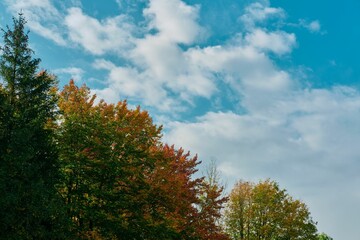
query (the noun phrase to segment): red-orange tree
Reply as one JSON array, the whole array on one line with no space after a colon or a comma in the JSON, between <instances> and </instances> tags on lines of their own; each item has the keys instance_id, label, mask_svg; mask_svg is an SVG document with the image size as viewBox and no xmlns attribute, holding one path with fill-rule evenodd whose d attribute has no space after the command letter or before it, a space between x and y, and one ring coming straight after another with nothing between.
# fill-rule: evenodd
<instances>
[{"instance_id":1,"label":"red-orange tree","mask_svg":"<svg viewBox=\"0 0 360 240\"><path fill-rule=\"evenodd\" d=\"M189 152L185 152L182 148L176 150L173 146L165 145L157 149L157 159L154 170L147 175L148 180L150 187L150 201L152 204L149 209L148 213L156 214L156 220L155 224L160 226L164 224L170 227L174 232L171 239L228 239L226 234L223 233L218 221L221 217L221 210L227 198L222 195L223 189L215 178L211 176L196 178L192 175L197 172L197 166L201 163L197 160L197 156L191 157Z\"/></svg>"},{"instance_id":2,"label":"red-orange tree","mask_svg":"<svg viewBox=\"0 0 360 240\"><path fill-rule=\"evenodd\" d=\"M228 201L228 197L224 195L224 186L220 182L220 174L217 169L214 160L206 167L206 173L204 181L201 189L199 209L200 210L199 215L198 228L202 233L205 238L203 239L213 239L220 240L229 239L229 235L224 234L222 220L222 209L224 205Z\"/></svg>"},{"instance_id":3,"label":"red-orange tree","mask_svg":"<svg viewBox=\"0 0 360 240\"><path fill-rule=\"evenodd\" d=\"M68 212L74 224L74 228L81 238L120 239L205 239L219 231L205 232L204 226L218 226L210 223L219 216L215 214L212 218L208 216L217 211L211 211L212 207L218 209L222 206L222 201L213 201L206 207L201 208L200 196L207 192L206 198L217 198L218 190L215 195L202 178L193 178L198 162L196 157L191 158L190 154L161 143L161 128L154 125L147 112L142 111L138 108L134 110L129 109L125 101L115 104L108 104L102 101L95 105L96 97L91 95L87 86L77 87L72 80L60 94L59 107L62 113L57 131L64 180L60 190L68 207Z\"/></svg>"}]
</instances>

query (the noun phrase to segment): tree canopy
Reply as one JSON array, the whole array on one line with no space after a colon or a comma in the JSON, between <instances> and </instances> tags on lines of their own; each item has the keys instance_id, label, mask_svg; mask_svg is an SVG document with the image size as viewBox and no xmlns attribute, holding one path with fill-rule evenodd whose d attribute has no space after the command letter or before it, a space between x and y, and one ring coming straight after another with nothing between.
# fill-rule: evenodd
<instances>
[{"instance_id":1,"label":"tree canopy","mask_svg":"<svg viewBox=\"0 0 360 240\"><path fill-rule=\"evenodd\" d=\"M225 213L225 218L226 230L232 239L255 239L265 240L280 239L308 240L317 239L317 230L315 225L305 204L299 200L295 200L282 189L280 189L278 184L274 181L266 180L255 184L250 182L240 181L236 184L230 194L228 204Z\"/></svg>"},{"instance_id":2,"label":"tree canopy","mask_svg":"<svg viewBox=\"0 0 360 240\"><path fill-rule=\"evenodd\" d=\"M125 101L115 104L108 104L103 101L95 104L96 96L91 94L87 86L77 87L72 80L60 94L59 105L61 114L57 128L57 139L59 147L61 167L64 178L60 191L68 206L70 217L73 221L75 229L82 238L91 238L95 236L100 238L133 239L172 239L176 238L197 239L209 239L209 232L200 230L206 226L214 228L213 232L217 234L215 220L220 217L218 212L222 207L223 202L219 194L223 189L210 190L209 184L205 182L203 178L193 178L193 174L197 171L196 167L199 163L196 157L192 157L182 149L176 149L172 146L165 145L160 142L161 128L154 125L147 112L138 109L129 110ZM207 201L207 206L201 208L203 201Z\"/></svg>"}]
</instances>

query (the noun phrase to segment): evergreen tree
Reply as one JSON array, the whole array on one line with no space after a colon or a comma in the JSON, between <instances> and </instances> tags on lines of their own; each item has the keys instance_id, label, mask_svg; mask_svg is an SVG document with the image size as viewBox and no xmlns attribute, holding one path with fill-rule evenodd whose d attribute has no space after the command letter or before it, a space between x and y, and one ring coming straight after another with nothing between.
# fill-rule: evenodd
<instances>
[{"instance_id":1,"label":"evergreen tree","mask_svg":"<svg viewBox=\"0 0 360 240\"><path fill-rule=\"evenodd\" d=\"M37 72L40 59L34 58L28 42L28 34L25 30L26 21L20 13L18 18L13 18L13 29L9 28L3 29L4 46L1 46L0 69L1 80L0 85L0 220L0 234L3 239L54 239L63 238L61 234L65 232L61 228L66 225L60 224L62 203L55 187L59 178L58 158L53 139L53 127L56 115L56 102L55 79L44 71Z\"/></svg>"}]
</instances>

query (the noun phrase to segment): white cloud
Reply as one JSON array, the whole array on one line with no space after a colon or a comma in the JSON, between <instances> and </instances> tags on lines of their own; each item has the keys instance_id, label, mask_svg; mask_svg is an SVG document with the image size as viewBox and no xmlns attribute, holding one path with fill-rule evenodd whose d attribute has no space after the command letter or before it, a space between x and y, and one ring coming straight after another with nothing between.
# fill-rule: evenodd
<instances>
[{"instance_id":1,"label":"white cloud","mask_svg":"<svg viewBox=\"0 0 360 240\"><path fill-rule=\"evenodd\" d=\"M188 53L191 64L197 66L207 72L216 75L220 73L223 77L219 80L232 88L242 99L241 104L246 107L249 111L260 111L260 109L267 109L268 105L272 103L273 99L281 98L288 93L285 93L293 88L294 83L287 72L280 70L276 67L268 56L258 49L250 45L245 44L236 46L225 46L207 47L203 49L191 49Z\"/></svg>"},{"instance_id":2,"label":"white cloud","mask_svg":"<svg viewBox=\"0 0 360 240\"><path fill-rule=\"evenodd\" d=\"M216 88L211 74L207 74L202 71L201 66L193 65L186 53L188 51L181 48L178 44L191 44L197 41L203 33L203 29L197 24L198 12L198 7L193 7L178 0L165 1L159 0L152 0L144 11L144 15L149 19L149 33L142 38L133 39L134 47L128 50L127 58L130 62L129 66L116 66L108 61L102 60L98 60L93 64L97 68L104 69L109 71L109 89L115 89L122 95L143 102L145 105L154 107L164 111L177 111L183 109L181 105L185 102L191 103L194 96L209 98L216 90ZM150 34L151 30L156 28L157 32Z\"/></svg>"},{"instance_id":3,"label":"white cloud","mask_svg":"<svg viewBox=\"0 0 360 240\"><path fill-rule=\"evenodd\" d=\"M149 27L158 30L162 38L166 38L167 41L172 42L179 43L190 44L197 40L201 35L203 31L197 22L198 17L199 7L193 6L188 5L183 2L179 0L150 0L149 7L144 10L144 16L148 17L150 21Z\"/></svg>"},{"instance_id":4,"label":"white cloud","mask_svg":"<svg viewBox=\"0 0 360 240\"><path fill-rule=\"evenodd\" d=\"M180 107L186 102L192 104L193 97L203 97L209 99L220 93L217 87L217 83L225 84L234 89L236 93L243 97L244 104L250 109L263 107L271 99L291 88L292 83L287 72L277 69L270 58L266 55L266 51L271 51L279 55L290 52L294 46L296 41L294 35L279 31L272 32L254 28L239 40L226 46L190 47L184 49L180 47L178 43L191 43L202 32L202 28L198 26L197 21L198 9L187 5L177 0L167 1L155 0L150 2L149 7L144 10L144 14L151 19L149 28L154 28L159 31L134 40L134 48L130 50L128 56L132 66L116 66L112 63L104 61L96 61L95 67L109 70L109 89L117 89L120 94L140 101L147 105L163 110L184 109ZM279 14L281 10L269 9L263 9L264 13L258 13L257 18L263 19L262 15L271 14ZM181 22L180 18L185 18L189 21L186 28ZM169 12L173 13L170 21L165 21ZM192 36L187 39L183 36ZM163 22L167 22L164 26Z\"/></svg>"},{"instance_id":5,"label":"white cloud","mask_svg":"<svg viewBox=\"0 0 360 240\"><path fill-rule=\"evenodd\" d=\"M291 52L296 43L296 39L295 34L291 33L287 33L282 31L270 32L260 29L255 29L245 37L246 41L253 46L259 48L263 50L268 50L280 55L283 54Z\"/></svg>"},{"instance_id":6,"label":"white cloud","mask_svg":"<svg viewBox=\"0 0 360 240\"><path fill-rule=\"evenodd\" d=\"M281 8L276 8L270 7L270 5L269 1L263 1L262 3L258 2L253 3L248 6L245 8L245 12L240 18L247 28L251 28L255 27L257 23L261 23L270 18L283 18L285 17L285 13L283 9Z\"/></svg>"},{"instance_id":7,"label":"white cloud","mask_svg":"<svg viewBox=\"0 0 360 240\"><path fill-rule=\"evenodd\" d=\"M74 67L70 67L66 68L62 68L53 70L54 74L63 74L70 75L70 79L72 79L78 82L81 81L84 73L84 70L80 68Z\"/></svg>"},{"instance_id":8,"label":"white cloud","mask_svg":"<svg viewBox=\"0 0 360 240\"><path fill-rule=\"evenodd\" d=\"M94 62L98 69L104 69L109 70L108 81L107 80L108 87L104 89L98 89L94 90L98 96L111 102L117 102L120 98L130 99L134 101L138 101L143 102L145 106L153 106L164 111L169 111L174 104L172 99L167 97L167 93L162 86L162 84L153 80L154 78L150 77L148 72L139 72L136 68L126 67L118 67L108 61L98 60Z\"/></svg>"},{"instance_id":9,"label":"white cloud","mask_svg":"<svg viewBox=\"0 0 360 240\"><path fill-rule=\"evenodd\" d=\"M110 70L115 68L117 66L111 62L107 60L103 59L96 59L92 65L95 69L101 69Z\"/></svg>"},{"instance_id":10,"label":"white cloud","mask_svg":"<svg viewBox=\"0 0 360 240\"><path fill-rule=\"evenodd\" d=\"M27 19L29 28L38 34L53 41L59 45L66 46L66 41L62 33L61 28L58 23L60 23L62 19L62 15L52 4L49 0L4 0L10 10L14 15L21 11Z\"/></svg>"},{"instance_id":11,"label":"white cloud","mask_svg":"<svg viewBox=\"0 0 360 240\"><path fill-rule=\"evenodd\" d=\"M308 26L307 26L310 31L313 32L320 32L321 28L320 22L317 20L310 22Z\"/></svg>"},{"instance_id":12,"label":"white cloud","mask_svg":"<svg viewBox=\"0 0 360 240\"><path fill-rule=\"evenodd\" d=\"M124 54L124 51L131 46L133 27L128 20L125 15L121 15L114 17L105 19L101 21L97 19L84 14L80 8L81 4L78 0L74 0L58 4L62 6L62 10L66 9L65 13L54 6L52 0L5 0L9 10L14 14L19 12L23 12L28 22L29 28L38 34L57 43L58 45L65 46L69 46L69 40L79 45L91 53L97 55L114 52L118 54ZM67 8L68 4L73 7Z\"/></svg>"},{"instance_id":13,"label":"white cloud","mask_svg":"<svg viewBox=\"0 0 360 240\"><path fill-rule=\"evenodd\" d=\"M152 72L155 78L162 82L167 81L172 77L184 71L185 66L185 62L182 55L182 50L175 44L168 41L169 40L160 36L147 36L143 39L139 39L136 43L136 47L132 53L132 57L135 63L143 68L147 69Z\"/></svg>"},{"instance_id":14,"label":"white cloud","mask_svg":"<svg viewBox=\"0 0 360 240\"><path fill-rule=\"evenodd\" d=\"M65 23L68 29L70 39L74 42L79 44L86 50L95 55L101 55L105 53L112 53L123 54L127 49L131 47L132 41L132 34L131 34L133 26L128 23L125 16L121 15L116 17L110 18L100 21L84 14L80 8L74 8L76 7L68 9L67 17L65 17Z\"/></svg>"},{"instance_id":15,"label":"white cloud","mask_svg":"<svg viewBox=\"0 0 360 240\"><path fill-rule=\"evenodd\" d=\"M188 94L196 96L209 97L216 90L211 78L202 72L204 71L193 64L184 50L183 50L177 45L168 41L160 36L148 36L144 39L138 40L137 45L133 52L133 59L137 66L141 67L145 67L146 71L152 76L155 81L168 87L175 92L181 92L186 91Z\"/></svg>"},{"instance_id":16,"label":"white cloud","mask_svg":"<svg viewBox=\"0 0 360 240\"><path fill-rule=\"evenodd\" d=\"M287 25L291 26L304 28L308 30L312 33L315 33L326 34L326 31L322 29L322 28L321 24L319 20L314 20L309 22L308 20L303 19L299 19L299 22L297 23L288 23Z\"/></svg>"},{"instance_id":17,"label":"white cloud","mask_svg":"<svg viewBox=\"0 0 360 240\"><path fill-rule=\"evenodd\" d=\"M136 46L130 53L134 67L117 67L113 64L103 60L93 64L99 68L109 70L110 88L116 89L127 96L140 97L138 89L142 89L141 100L146 105L168 109L174 104L182 105L184 101L191 102L192 97L201 97L210 98L219 91L216 86L216 81L222 81L232 87L240 95L245 96L244 100L250 109L250 105L256 106L269 101L274 95L288 90L292 85L287 72L277 69L269 57L265 55L263 51L266 46L259 47L258 42L242 41L239 45L219 46L201 48L195 47L182 50L179 46L158 35L150 36L136 40ZM291 51L279 43L273 50L279 52ZM284 34L275 35L279 42L282 36L286 39L292 38ZM165 102L169 103L166 108L160 106ZM261 94L260 98L254 95L255 92ZM220 73L224 78L216 78ZM151 83L152 87L143 87Z\"/></svg>"}]
</instances>

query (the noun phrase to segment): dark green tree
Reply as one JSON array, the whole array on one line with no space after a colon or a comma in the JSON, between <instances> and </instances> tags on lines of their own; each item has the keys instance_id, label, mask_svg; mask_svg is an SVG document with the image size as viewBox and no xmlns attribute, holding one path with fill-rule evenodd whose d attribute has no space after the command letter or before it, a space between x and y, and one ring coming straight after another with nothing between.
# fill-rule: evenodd
<instances>
[{"instance_id":1,"label":"dark green tree","mask_svg":"<svg viewBox=\"0 0 360 240\"><path fill-rule=\"evenodd\" d=\"M55 85L55 78L51 76L45 71L38 71L40 59L33 57L33 52L29 46L28 33L25 29L26 20L20 13L18 18L13 18L13 28L2 29L4 44L1 48L0 65L0 197L0 234L2 239L59 239L64 237L66 224L62 220L62 202L55 187L59 179L58 157L54 142L53 127L55 123L57 99Z\"/></svg>"}]
</instances>

